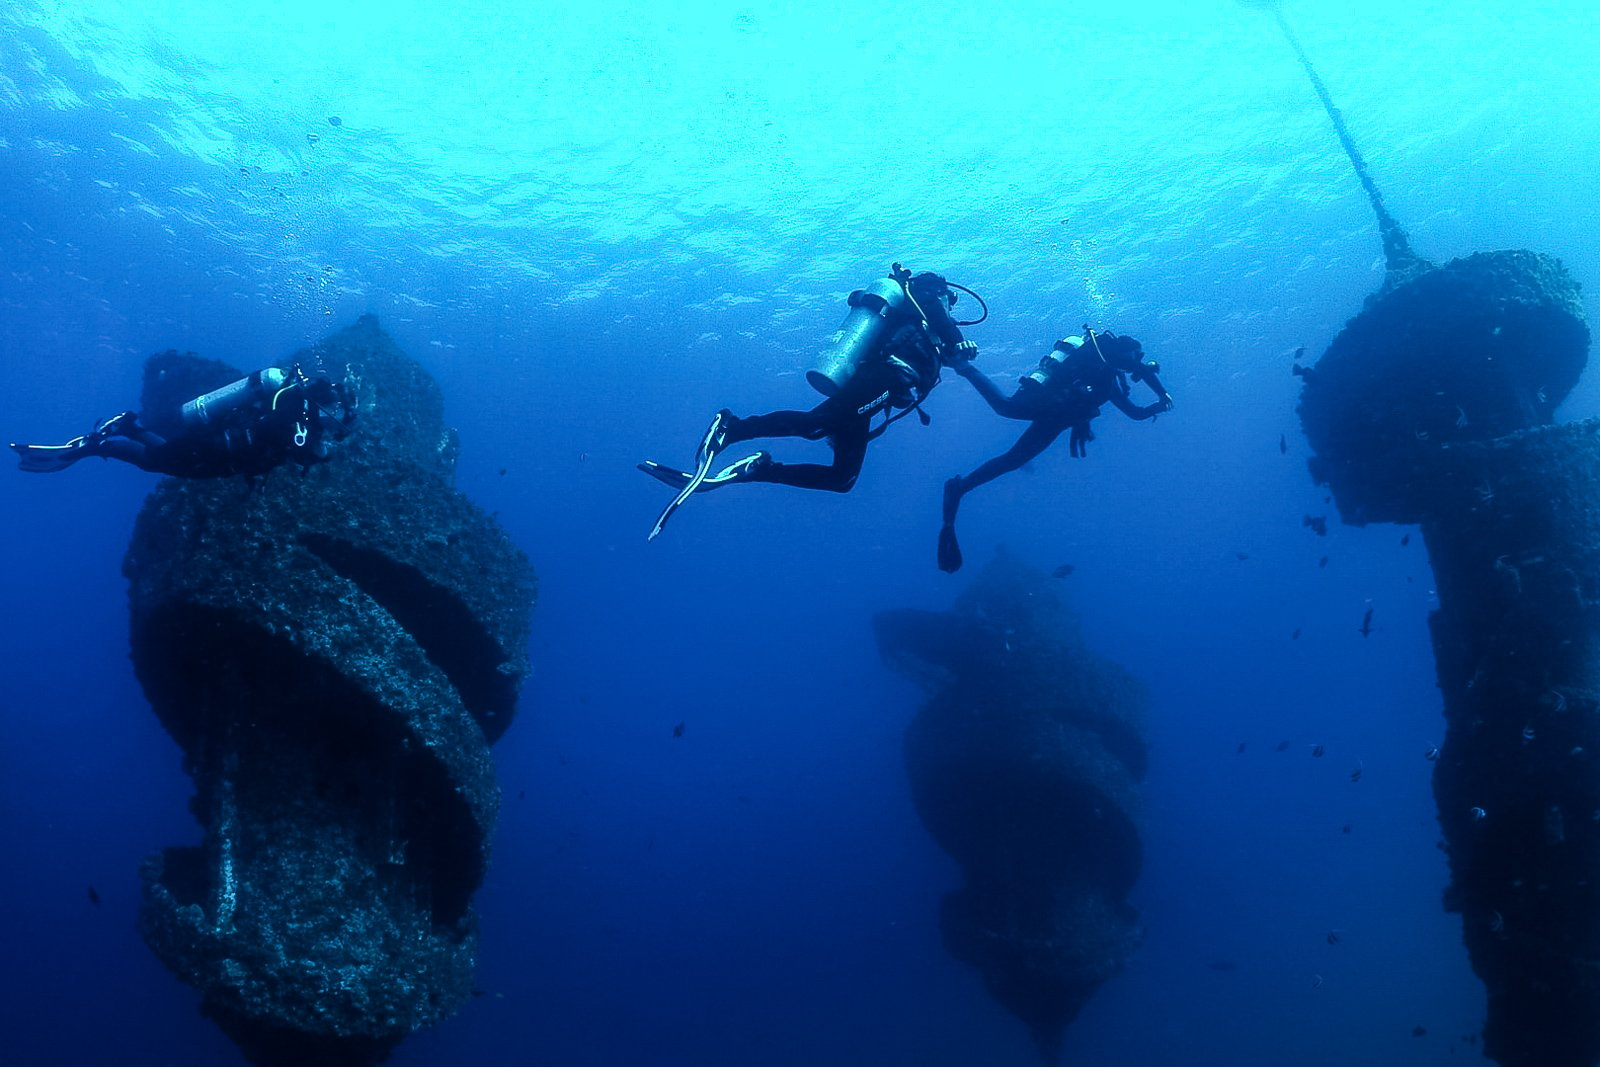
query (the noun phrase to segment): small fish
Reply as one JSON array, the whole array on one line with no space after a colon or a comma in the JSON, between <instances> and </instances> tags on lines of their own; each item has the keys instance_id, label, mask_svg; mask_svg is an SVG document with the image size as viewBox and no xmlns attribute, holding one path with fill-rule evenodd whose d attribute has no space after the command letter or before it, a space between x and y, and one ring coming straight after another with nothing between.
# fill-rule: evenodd
<instances>
[{"instance_id":1,"label":"small fish","mask_svg":"<svg viewBox=\"0 0 1600 1067\"><path fill-rule=\"evenodd\" d=\"M1341 828L1341 833L1349 835L1352 831L1352 825L1346 822Z\"/></svg>"},{"instance_id":2,"label":"small fish","mask_svg":"<svg viewBox=\"0 0 1600 1067\"><path fill-rule=\"evenodd\" d=\"M1487 818L1487 811L1481 807L1474 806L1470 810L1470 814L1473 821L1478 822L1482 821Z\"/></svg>"},{"instance_id":3,"label":"small fish","mask_svg":"<svg viewBox=\"0 0 1600 1067\"><path fill-rule=\"evenodd\" d=\"M1242 754L1246 751L1247 743L1242 741L1238 743L1237 750L1237 754Z\"/></svg>"},{"instance_id":4,"label":"small fish","mask_svg":"<svg viewBox=\"0 0 1600 1067\"><path fill-rule=\"evenodd\" d=\"M1058 566L1051 572L1051 576L1058 579L1068 577L1073 573L1075 568L1073 564L1067 563Z\"/></svg>"},{"instance_id":5,"label":"small fish","mask_svg":"<svg viewBox=\"0 0 1600 1067\"><path fill-rule=\"evenodd\" d=\"M1400 541L1400 546L1405 547L1409 544L1410 540L1410 534L1406 533Z\"/></svg>"},{"instance_id":6,"label":"small fish","mask_svg":"<svg viewBox=\"0 0 1600 1067\"><path fill-rule=\"evenodd\" d=\"M1524 744L1530 743L1535 740L1536 734L1534 727L1531 725L1526 725L1521 732L1521 737Z\"/></svg>"},{"instance_id":7,"label":"small fish","mask_svg":"<svg viewBox=\"0 0 1600 1067\"><path fill-rule=\"evenodd\" d=\"M1323 985L1325 980L1323 976L1319 974L1313 976L1312 985L1313 989L1319 988Z\"/></svg>"},{"instance_id":8,"label":"small fish","mask_svg":"<svg viewBox=\"0 0 1600 1067\"><path fill-rule=\"evenodd\" d=\"M1296 360L1302 359L1306 350L1304 346L1298 346L1294 352L1293 357Z\"/></svg>"},{"instance_id":9,"label":"small fish","mask_svg":"<svg viewBox=\"0 0 1600 1067\"><path fill-rule=\"evenodd\" d=\"M1290 746L1291 742L1287 739L1279 742L1275 747L1275 751L1280 752L1286 751Z\"/></svg>"},{"instance_id":10,"label":"small fish","mask_svg":"<svg viewBox=\"0 0 1600 1067\"><path fill-rule=\"evenodd\" d=\"M1489 929L1491 933L1498 935L1504 933L1505 923L1504 918L1498 910L1492 912L1492 917L1489 923Z\"/></svg>"},{"instance_id":11,"label":"small fish","mask_svg":"<svg viewBox=\"0 0 1600 1067\"><path fill-rule=\"evenodd\" d=\"M1363 773L1363 769L1359 767L1350 772L1350 779L1352 783L1356 783L1361 780Z\"/></svg>"},{"instance_id":12,"label":"small fish","mask_svg":"<svg viewBox=\"0 0 1600 1067\"><path fill-rule=\"evenodd\" d=\"M1432 762L1438 759L1440 752L1438 747L1434 746L1428 748L1424 754L1425 760Z\"/></svg>"},{"instance_id":13,"label":"small fish","mask_svg":"<svg viewBox=\"0 0 1600 1067\"><path fill-rule=\"evenodd\" d=\"M102 900L100 895L94 886L91 885L87 887L87 894L89 902L94 906L98 907L101 906Z\"/></svg>"},{"instance_id":14,"label":"small fish","mask_svg":"<svg viewBox=\"0 0 1600 1067\"><path fill-rule=\"evenodd\" d=\"M1327 944L1332 945L1338 945L1342 939L1340 931L1330 931L1326 937Z\"/></svg>"},{"instance_id":15,"label":"small fish","mask_svg":"<svg viewBox=\"0 0 1600 1067\"><path fill-rule=\"evenodd\" d=\"M518 800L526 800L526 790L520 790L518 796Z\"/></svg>"},{"instance_id":16,"label":"small fish","mask_svg":"<svg viewBox=\"0 0 1600 1067\"><path fill-rule=\"evenodd\" d=\"M1237 970L1237 965L1235 961L1222 959L1214 959L1208 962L1208 967L1212 970L1221 973L1228 973Z\"/></svg>"},{"instance_id":17,"label":"small fish","mask_svg":"<svg viewBox=\"0 0 1600 1067\"><path fill-rule=\"evenodd\" d=\"M338 116L330 116L327 121L331 126L338 127L342 125L342 119Z\"/></svg>"},{"instance_id":18,"label":"small fish","mask_svg":"<svg viewBox=\"0 0 1600 1067\"><path fill-rule=\"evenodd\" d=\"M1318 516L1304 515L1302 523L1303 527L1310 527L1317 536L1326 536L1327 532L1327 519L1326 515Z\"/></svg>"},{"instance_id":19,"label":"small fish","mask_svg":"<svg viewBox=\"0 0 1600 1067\"><path fill-rule=\"evenodd\" d=\"M1236 559L1243 561L1248 560L1250 557L1248 553L1240 552L1235 552L1234 554Z\"/></svg>"},{"instance_id":20,"label":"small fish","mask_svg":"<svg viewBox=\"0 0 1600 1067\"><path fill-rule=\"evenodd\" d=\"M684 734L686 727L686 720L675 725L672 731L672 736L675 738L681 738Z\"/></svg>"},{"instance_id":21,"label":"small fish","mask_svg":"<svg viewBox=\"0 0 1600 1067\"><path fill-rule=\"evenodd\" d=\"M1286 454L1287 450L1287 444L1285 435L1280 434L1280 440L1279 444L1280 454Z\"/></svg>"},{"instance_id":22,"label":"small fish","mask_svg":"<svg viewBox=\"0 0 1600 1067\"><path fill-rule=\"evenodd\" d=\"M1426 1029L1423 1025L1419 1024L1412 1029L1412 1037L1424 1037L1427 1033Z\"/></svg>"},{"instance_id":23,"label":"small fish","mask_svg":"<svg viewBox=\"0 0 1600 1067\"><path fill-rule=\"evenodd\" d=\"M1318 564L1319 568L1324 568L1327 566L1330 557L1326 556L1322 556L1319 560Z\"/></svg>"},{"instance_id":24,"label":"small fish","mask_svg":"<svg viewBox=\"0 0 1600 1067\"><path fill-rule=\"evenodd\" d=\"M1365 638L1369 637L1373 629L1371 625L1371 621L1374 609L1368 608L1364 614L1361 626L1359 627L1358 632Z\"/></svg>"},{"instance_id":25,"label":"small fish","mask_svg":"<svg viewBox=\"0 0 1600 1067\"><path fill-rule=\"evenodd\" d=\"M1321 758L1325 753L1325 748L1323 744L1319 743L1316 743L1311 746L1311 755L1315 758Z\"/></svg>"},{"instance_id":26,"label":"small fish","mask_svg":"<svg viewBox=\"0 0 1600 1067\"><path fill-rule=\"evenodd\" d=\"M1293 632L1292 631L1291 640L1298 640L1302 632L1301 628L1296 627Z\"/></svg>"},{"instance_id":27,"label":"small fish","mask_svg":"<svg viewBox=\"0 0 1600 1067\"><path fill-rule=\"evenodd\" d=\"M506 476L507 472L507 468L499 468L498 475L502 477Z\"/></svg>"}]
</instances>

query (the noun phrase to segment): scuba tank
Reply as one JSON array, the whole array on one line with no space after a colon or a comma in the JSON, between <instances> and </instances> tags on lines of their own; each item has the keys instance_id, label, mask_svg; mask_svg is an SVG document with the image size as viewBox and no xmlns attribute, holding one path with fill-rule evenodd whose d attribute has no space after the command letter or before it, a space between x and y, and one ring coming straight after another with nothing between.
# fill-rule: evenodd
<instances>
[{"instance_id":1,"label":"scuba tank","mask_svg":"<svg viewBox=\"0 0 1600 1067\"><path fill-rule=\"evenodd\" d=\"M1084 349L1084 338L1074 336L1056 341L1050 352L1040 359L1038 367L1023 377L1039 385L1057 388L1070 388L1073 379L1081 377L1080 367L1088 354Z\"/></svg>"},{"instance_id":2,"label":"scuba tank","mask_svg":"<svg viewBox=\"0 0 1600 1067\"><path fill-rule=\"evenodd\" d=\"M867 288L853 291L848 298L850 310L842 324L831 336L819 355L817 368L807 371L806 380L819 392L828 397L836 397L852 379L862 362L872 355L887 333L900 324L910 300L901 281L893 276L877 280Z\"/></svg>"},{"instance_id":3,"label":"scuba tank","mask_svg":"<svg viewBox=\"0 0 1600 1067\"><path fill-rule=\"evenodd\" d=\"M182 406L180 414L185 428L196 428L208 426L245 406L270 398L288 383L288 374L277 368L270 367L255 372L244 378L190 400Z\"/></svg>"}]
</instances>

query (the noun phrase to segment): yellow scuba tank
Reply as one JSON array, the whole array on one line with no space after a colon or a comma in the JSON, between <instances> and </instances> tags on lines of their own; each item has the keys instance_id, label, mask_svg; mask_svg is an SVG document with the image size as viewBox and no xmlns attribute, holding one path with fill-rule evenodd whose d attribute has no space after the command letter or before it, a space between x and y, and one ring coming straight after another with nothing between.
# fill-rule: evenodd
<instances>
[{"instance_id":1,"label":"yellow scuba tank","mask_svg":"<svg viewBox=\"0 0 1600 1067\"><path fill-rule=\"evenodd\" d=\"M817 391L828 397L838 396L854 376L863 360L871 356L886 335L900 324L910 301L902 284L893 276L877 280L867 288L853 291L848 298L850 310L840 327L832 334L819 354L816 367L806 373L806 379Z\"/></svg>"},{"instance_id":2,"label":"yellow scuba tank","mask_svg":"<svg viewBox=\"0 0 1600 1067\"><path fill-rule=\"evenodd\" d=\"M259 400L268 399L287 384L288 378L285 372L277 368L269 367L186 402L181 409L181 418L185 427L194 428L207 426L235 411Z\"/></svg>"}]
</instances>

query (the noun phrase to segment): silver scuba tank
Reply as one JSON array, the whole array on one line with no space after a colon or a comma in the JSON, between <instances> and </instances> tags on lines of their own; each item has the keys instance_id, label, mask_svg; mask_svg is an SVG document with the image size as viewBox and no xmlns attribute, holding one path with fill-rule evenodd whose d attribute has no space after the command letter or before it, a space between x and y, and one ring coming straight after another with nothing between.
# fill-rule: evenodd
<instances>
[{"instance_id":1,"label":"silver scuba tank","mask_svg":"<svg viewBox=\"0 0 1600 1067\"><path fill-rule=\"evenodd\" d=\"M832 334L819 354L816 368L807 372L806 379L819 392L828 397L837 396L853 378L863 360L871 355L889 330L893 329L909 301L904 289L894 278L886 277L877 280L867 288L853 291L848 298L850 310L840 327Z\"/></svg>"},{"instance_id":2,"label":"silver scuba tank","mask_svg":"<svg viewBox=\"0 0 1600 1067\"><path fill-rule=\"evenodd\" d=\"M1037 368L1024 376L1040 385L1047 385L1058 372L1067 359L1079 352L1084 343L1083 338L1074 336L1058 340L1053 346L1050 352L1041 358Z\"/></svg>"},{"instance_id":3,"label":"silver scuba tank","mask_svg":"<svg viewBox=\"0 0 1600 1067\"><path fill-rule=\"evenodd\" d=\"M270 367L255 372L246 377L188 401L181 408L181 419L187 429L207 426L244 406L269 398L287 384L288 378L285 372L277 368Z\"/></svg>"}]
</instances>

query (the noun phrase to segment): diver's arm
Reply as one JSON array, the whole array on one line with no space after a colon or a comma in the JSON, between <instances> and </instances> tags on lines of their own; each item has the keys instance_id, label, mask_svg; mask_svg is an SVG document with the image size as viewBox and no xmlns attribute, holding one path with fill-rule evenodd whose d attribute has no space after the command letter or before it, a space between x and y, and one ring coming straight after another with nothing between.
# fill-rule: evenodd
<instances>
[{"instance_id":1,"label":"diver's arm","mask_svg":"<svg viewBox=\"0 0 1600 1067\"><path fill-rule=\"evenodd\" d=\"M1147 371L1138 378L1150 387L1157 397L1157 402L1142 406L1134 404L1126 391L1119 388L1111 390L1110 402L1130 418L1137 421L1154 418L1158 415L1173 410L1173 400L1153 371Z\"/></svg>"},{"instance_id":2,"label":"diver's arm","mask_svg":"<svg viewBox=\"0 0 1600 1067\"><path fill-rule=\"evenodd\" d=\"M1030 408L1024 412L1015 395L1008 397L980 370L969 361L953 363L953 369L971 383L995 413L1007 418L1027 420L1038 415Z\"/></svg>"}]
</instances>

